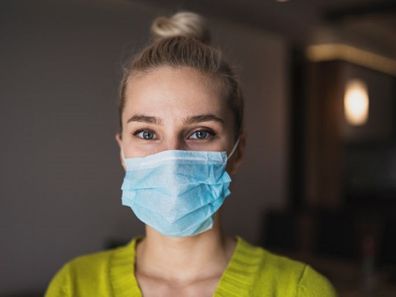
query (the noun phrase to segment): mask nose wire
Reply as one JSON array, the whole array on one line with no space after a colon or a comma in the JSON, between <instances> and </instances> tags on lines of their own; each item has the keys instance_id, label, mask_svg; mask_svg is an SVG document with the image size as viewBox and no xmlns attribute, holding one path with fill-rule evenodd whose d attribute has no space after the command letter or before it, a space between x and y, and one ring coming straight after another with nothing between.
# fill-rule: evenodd
<instances>
[{"instance_id":1,"label":"mask nose wire","mask_svg":"<svg viewBox=\"0 0 396 297\"><path fill-rule=\"evenodd\" d=\"M235 152L238 146L240 141L240 137L239 136L233 147L230 153L227 157L227 160L229 160Z\"/></svg>"}]
</instances>

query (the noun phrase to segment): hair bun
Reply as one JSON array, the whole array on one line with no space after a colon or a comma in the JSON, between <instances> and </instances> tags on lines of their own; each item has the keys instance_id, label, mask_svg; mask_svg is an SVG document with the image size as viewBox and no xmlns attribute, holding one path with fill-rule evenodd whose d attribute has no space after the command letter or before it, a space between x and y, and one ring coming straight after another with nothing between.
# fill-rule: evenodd
<instances>
[{"instance_id":1,"label":"hair bun","mask_svg":"<svg viewBox=\"0 0 396 297\"><path fill-rule=\"evenodd\" d=\"M210 42L210 34L206 24L206 20L201 16L195 13L191 12L179 12L170 17L159 17L154 20L151 29L151 33L154 40L158 40L164 38L179 36L191 37L199 40L204 43L209 44Z\"/></svg>"}]
</instances>

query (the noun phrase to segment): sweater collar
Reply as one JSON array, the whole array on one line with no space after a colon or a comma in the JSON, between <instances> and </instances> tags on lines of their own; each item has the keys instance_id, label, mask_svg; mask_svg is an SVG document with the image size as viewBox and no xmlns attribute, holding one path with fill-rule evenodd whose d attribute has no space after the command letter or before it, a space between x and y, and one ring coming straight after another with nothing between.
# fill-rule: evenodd
<instances>
[{"instance_id":1,"label":"sweater collar","mask_svg":"<svg viewBox=\"0 0 396 297\"><path fill-rule=\"evenodd\" d=\"M226 269L222 275L217 285L215 292L213 296L250 296L249 291L256 277L262 259L260 256L260 249L253 247L237 235L237 242L234 250ZM114 295L118 297L137 296L142 297L141 292L135 274L135 256L136 242L141 238L134 238L130 243L123 247L119 248L114 251L110 260L110 277Z\"/></svg>"},{"instance_id":2,"label":"sweater collar","mask_svg":"<svg viewBox=\"0 0 396 297\"><path fill-rule=\"evenodd\" d=\"M136 243L139 238L134 238L126 246L118 248L114 251L110 260L110 279L113 291L113 295L119 297L127 297L134 296L141 297L141 292L137 280L135 276L135 255ZM139 292L139 295L136 294Z\"/></svg>"}]
</instances>

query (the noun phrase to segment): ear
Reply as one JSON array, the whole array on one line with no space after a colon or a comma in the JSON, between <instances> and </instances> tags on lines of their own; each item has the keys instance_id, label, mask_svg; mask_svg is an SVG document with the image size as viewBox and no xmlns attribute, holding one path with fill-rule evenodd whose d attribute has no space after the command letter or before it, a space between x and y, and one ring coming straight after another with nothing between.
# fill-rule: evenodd
<instances>
[{"instance_id":1,"label":"ear","mask_svg":"<svg viewBox=\"0 0 396 297\"><path fill-rule=\"evenodd\" d=\"M239 137L239 143L237 148L235 152L229 161L228 166L228 172L233 175L236 174L239 169L239 168L242 163L244 155L246 142L246 133L242 132Z\"/></svg>"},{"instance_id":2,"label":"ear","mask_svg":"<svg viewBox=\"0 0 396 297\"><path fill-rule=\"evenodd\" d=\"M125 170L126 170L126 166L123 159L122 150L123 150L122 145L122 140L121 135L118 131L115 135L115 139L119 147L119 156L121 164L124 169Z\"/></svg>"}]
</instances>

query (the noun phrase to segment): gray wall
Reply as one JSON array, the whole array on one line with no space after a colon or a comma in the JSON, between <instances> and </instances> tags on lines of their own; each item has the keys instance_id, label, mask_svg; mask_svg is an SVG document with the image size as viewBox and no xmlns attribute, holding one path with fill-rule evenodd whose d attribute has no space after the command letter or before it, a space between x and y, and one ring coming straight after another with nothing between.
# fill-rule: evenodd
<instances>
[{"instance_id":1,"label":"gray wall","mask_svg":"<svg viewBox=\"0 0 396 297\"><path fill-rule=\"evenodd\" d=\"M100 250L108 239L127 239L143 232L143 226L120 202L120 187L123 173L119 164L117 147L113 137L117 127L117 89L121 73L120 64L127 51L139 48L146 42L151 19L165 11L139 2L115 1L54 1L46 0L25 1L1 0L0 5L0 131L1 139L0 172L0 296L16 292L41 291L46 285L50 278L64 262L80 254ZM233 195L224 206L224 226L229 233L238 234L253 242L260 238L262 212L269 207L283 207L286 202L287 131L286 80L286 43L275 36L242 25L211 19L216 44L220 44L239 69L246 97L246 122L248 141L245 163L233 184Z\"/></svg>"}]
</instances>

